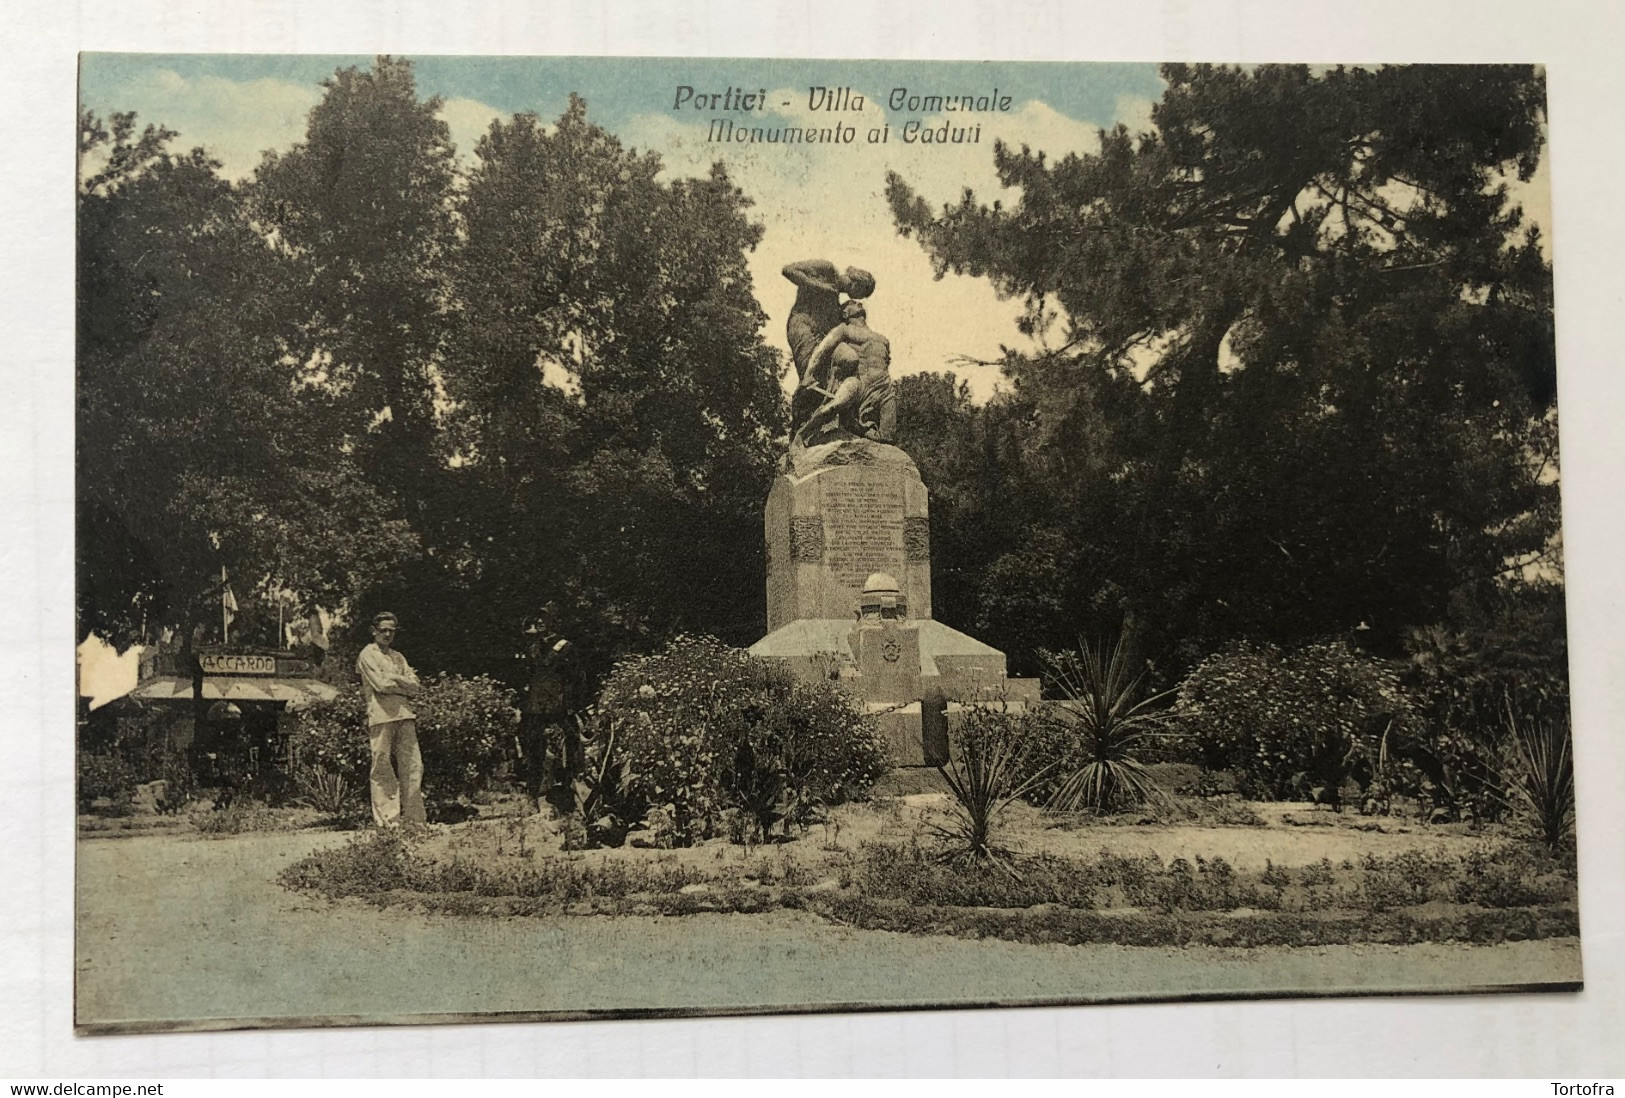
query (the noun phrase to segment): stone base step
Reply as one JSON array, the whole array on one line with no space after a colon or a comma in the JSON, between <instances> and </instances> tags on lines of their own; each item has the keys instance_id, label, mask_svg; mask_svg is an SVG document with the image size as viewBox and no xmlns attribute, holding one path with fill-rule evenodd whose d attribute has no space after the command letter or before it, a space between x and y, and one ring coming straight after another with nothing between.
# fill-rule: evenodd
<instances>
[{"instance_id":1,"label":"stone base step","mask_svg":"<svg viewBox=\"0 0 1625 1098\"><path fill-rule=\"evenodd\" d=\"M948 793L949 789L940 772L934 767L896 767L881 777L871 791L873 797L895 797L926 793Z\"/></svg>"}]
</instances>

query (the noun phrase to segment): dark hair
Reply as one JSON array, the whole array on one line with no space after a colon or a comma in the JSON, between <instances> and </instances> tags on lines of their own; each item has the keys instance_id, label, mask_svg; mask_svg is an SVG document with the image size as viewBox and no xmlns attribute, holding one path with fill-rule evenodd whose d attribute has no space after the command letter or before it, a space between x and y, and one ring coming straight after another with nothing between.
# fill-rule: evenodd
<instances>
[{"instance_id":1,"label":"dark hair","mask_svg":"<svg viewBox=\"0 0 1625 1098\"><path fill-rule=\"evenodd\" d=\"M398 624L398 618L394 613L386 611L374 615L372 619L372 625L375 630L386 622L392 622Z\"/></svg>"},{"instance_id":2,"label":"dark hair","mask_svg":"<svg viewBox=\"0 0 1625 1098\"><path fill-rule=\"evenodd\" d=\"M848 296L855 298L863 298L873 294L875 287L874 277L867 271L854 267L847 267L845 274L849 287Z\"/></svg>"}]
</instances>

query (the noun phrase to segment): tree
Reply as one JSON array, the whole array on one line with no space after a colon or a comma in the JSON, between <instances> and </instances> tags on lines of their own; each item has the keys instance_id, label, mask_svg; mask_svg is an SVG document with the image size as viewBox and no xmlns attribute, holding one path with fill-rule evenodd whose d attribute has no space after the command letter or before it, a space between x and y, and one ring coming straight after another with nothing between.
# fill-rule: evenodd
<instances>
[{"instance_id":1,"label":"tree","mask_svg":"<svg viewBox=\"0 0 1625 1098\"><path fill-rule=\"evenodd\" d=\"M78 208L77 368L78 372L77 537L80 629L123 645L158 627L216 620L221 568L227 569L245 598L253 588L293 590L312 600L337 602L409 544L412 537L336 442L317 429L320 397L303 384L280 325L292 292L286 270L245 212L240 197L200 149L181 156L167 150L174 133L153 125L137 133L134 114L115 114L109 127L88 111L80 122L81 179ZM370 538L351 537L346 522L366 522Z\"/></svg>"},{"instance_id":2,"label":"tree","mask_svg":"<svg viewBox=\"0 0 1625 1098\"><path fill-rule=\"evenodd\" d=\"M630 149L587 119L586 104L575 97L551 131L528 113L495 123L481 140L460 209L465 234L447 267L454 309L441 370L449 407L445 427L457 451L456 506L436 533L436 560L423 567L416 588L443 605L445 630L468 658L489 661L514 652L522 628L546 611L600 671L620 652L645 648L686 628L704 628L738 644L754 640L764 615L760 511L772 473L772 439L784 430L778 358L760 339L764 316L754 299L745 258L762 231L745 217L749 202L719 167L703 178L661 182L659 158Z\"/></svg>"},{"instance_id":3,"label":"tree","mask_svg":"<svg viewBox=\"0 0 1625 1098\"><path fill-rule=\"evenodd\" d=\"M419 100L410 62L383 56L368 70L343 68L323 82L324 98L310 111L305 140L283 153L268 152L248 191L254 215L303 285L287 319L297 355L334 400L329 429L350 441L370 479L396 498L418 525L430 505L445 458L435 427L435 369L446 305L445 262L453 243L454 148L437 99Z\"/></svg>"},{"instance_id":4,"label":"tree","mask_svg":"<svg viewBox=\"0 0 1625 1098\"><path fill-rule=\"evenodd\" d=\"M1074 550L1062 532L1062 520L1030 466L1028 447L1034 436L1033 407L1025 398L1001 391L983 404L973 403L967 385L950 374L917 374L899 378L898 444L915 460L930 494L933 617L1007 651L1014 673L1037 674L1039 647L1063 645L1076 636L1056 627L1075 597Z\"/></svg>"},{"instance_id":5,"label":"tree","mask_svg":"<svg viewBox=\"0 0 1625 1098\"><path fill-rule=\"evenodd\" d=\"M301 143L267 157L249 182L233 188L201 154L171 156L161 129L138 136L127 118L108 135L89 119L86 140L106 166L87 175L81 213L82 468L85 613L135 629L160 596L184 591L195 617L218 595L222 565L236 581L342 604L361 618L387 600L426 623L417 658L440 669L511 676L525 628L542 618L577 641L580 673L601 673L616 655L696 626L745 643L761 628L764 578L759 521L783 420L778 356L764 344L745 257L762 233L745 215L750 202L719 167L700 179L662 180L659 158L624 148L574 101L553 129L527 114L492 125L467 176L460 178L437 99L419 99L409 63L381 57L371 70L341 69L328 81Z\"/></svg>"},{"instance_id":6,"label":"tree","mask_svg":"<svg viewBox=\"0 0 1625 1098\"><path fill-rule=\"evenodd\" d=\"M1039 355L1006 354L1004 368L1036 411L1030 468L1067 516L1073 570L1117 605L1089 607L1078 594L1067 612L1079 619L1129 610L1160 634L1157 646L1187 665L1230 637L1292 641L1359 629L1373 647L1396 654L1409 627L1441 619L1454 592L1488 590L1556 547L1550 273L1537 232L1508 201L1506 179L1531 177L1542 145L1543 77L1531 67L1230 68L1170 64L1151 133L1101 132L1099 151L1051 159L1038 150L995 148L1001 182L1021 190L1013 204L983 204L972 194L935 213L894 174L887 189L900 232L918 238L939 269L982 275L1028 303L1023 328L1060 344Z\"/></svg>"}]
</instances>

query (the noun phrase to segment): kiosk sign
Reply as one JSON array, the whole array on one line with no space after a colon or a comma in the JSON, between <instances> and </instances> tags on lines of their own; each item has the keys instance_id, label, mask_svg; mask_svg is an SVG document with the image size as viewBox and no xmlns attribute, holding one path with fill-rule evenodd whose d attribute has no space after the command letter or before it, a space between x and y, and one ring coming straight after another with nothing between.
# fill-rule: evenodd
<instances>
[{"instance_id":1,"label":"kiosk sign","mask_svg":"<svg viewBox=\"0 0 1625 1098\"><path fill-rule=\"evenodd\" d=\"M201 653L198 658L204 673L215 675L275 675L277 671L275 656L220 653Z\"/></svg>"}]
</instances>

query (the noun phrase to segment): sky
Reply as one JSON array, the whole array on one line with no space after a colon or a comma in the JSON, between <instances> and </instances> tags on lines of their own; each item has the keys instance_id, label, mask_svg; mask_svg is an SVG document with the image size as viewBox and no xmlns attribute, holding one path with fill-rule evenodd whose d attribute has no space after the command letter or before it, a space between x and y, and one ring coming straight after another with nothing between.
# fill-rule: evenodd
<instances>
[{"instance_id":1,"label":"sky","mask_svg":"<svg viewBox=\"0 0 1625 1098\"><path fill-rule=\"evenodd\" d=\"M635 148L660 152L669 178L703 174L719 159L755 205L751 215L764 225L764 239L750 259L757 297L770 319L764 336L782 351L784 325L795 291L779 272L787 262L817 257L870 270L878 285L869 302L869 323L892 339L894 375L953 368L984 399L999 381L996 367L958 365L960 359L997 359L1002 344L1026 345L1014 325L1022 303L1001 299L985 280L953 276L937 281L920 246L897 236L883 195L886 173L895 169L935 206L957 198L966 185L992 200L1000 190L992 165L995 139L1060 155L1097 148L1099 129L1121 123L1144 129L1163 86L1152 64L1083 64L669 59L412 57L420 94L442 98L441 112L461 156L472 162L474 144L493 119L529 110L548 122L561 115L573 91L587 100L589 117ZM81 103L101 115L129 110L178 132L179 147L204 146L234 179L250 174L266 149L285 149L302 138L307 113L323 94L319 83L340 67L371 65L370 56L86 54L81 63ZM706 141L714 117L763 126L843 123L856 133L849 146L728 145ZM1008 110L952 116L907 110L907 95L994 95L1009 99ZM938 125L952 117L956 125L981 123L977 144L904 143L900 129L910 119ZM700 96L766 90L768 110L743 112L676 106L679 86ZM850 104L863 97L862 110L812 111L813 87L851 88ZM885 143L869 144L869 130L890 125ZM899 87L908 89L900 111L886 102Z\"/></svg>"}]
</instances>

